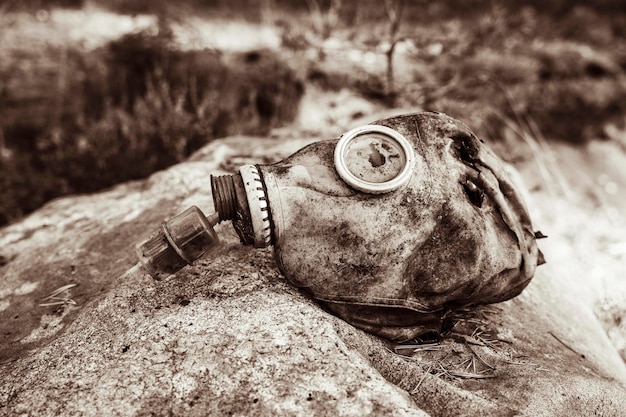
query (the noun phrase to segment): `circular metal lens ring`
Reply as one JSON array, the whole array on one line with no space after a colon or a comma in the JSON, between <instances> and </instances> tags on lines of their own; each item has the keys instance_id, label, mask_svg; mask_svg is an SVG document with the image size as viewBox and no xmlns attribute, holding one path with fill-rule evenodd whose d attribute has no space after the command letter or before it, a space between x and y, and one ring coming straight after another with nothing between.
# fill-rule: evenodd
<instances>
[{"instance_id":1,"label":"circular metal lens ring","mask_svg":"<svg viewBox=\"0 0 626 417\"><path fill-rule=\"evenodd\" d=\"M381 194L393 191L407 184L411 177L415 166L416 159L413 146L403 135L392 129L381 125L365 125L353 129L342 135L335 148L334 155L334 160L335 168L338 174L349 186L363 192L373 194ZM403 151L405 160L404 165L399 173L393 179L382 182L375 182L367 181L355 175L349 168L347 157L350 150L350 145L360 137L369 134L374 134L381 135L393 141Z\"/></svg>"}]
</instances>

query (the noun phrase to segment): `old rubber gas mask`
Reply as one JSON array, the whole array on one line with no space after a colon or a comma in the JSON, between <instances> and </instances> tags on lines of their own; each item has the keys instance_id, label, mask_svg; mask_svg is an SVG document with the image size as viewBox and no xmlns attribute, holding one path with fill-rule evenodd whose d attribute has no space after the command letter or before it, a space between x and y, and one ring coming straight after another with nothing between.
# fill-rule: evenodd
<instances>
[{"instance_id":1,"label":"old rubber gas mask","mask_svg":"<svg viewBox=\"0 0 626 417\"><path fill-rule=\"evenodd\" d=\"M327 309L357 327L392 340L406 340L429 331L439 331L442 317L455 308L503 301L518 295L532 278L540 256L529 216L519 193L495 155L463 124L442 114L419 113L382 120L350 131L339 139L313 143L282 161L269 165L244 165L237 174L211 178L216 213L208 219L196 208L190 209L166 223L149 238L136 246L142 262L153 276L167 275L190 263L218 241L211 225L219 221L231 220L242 242L257 247L274 246L277 266L290 282L306 291Z\"/></svg>"}]
</instances>

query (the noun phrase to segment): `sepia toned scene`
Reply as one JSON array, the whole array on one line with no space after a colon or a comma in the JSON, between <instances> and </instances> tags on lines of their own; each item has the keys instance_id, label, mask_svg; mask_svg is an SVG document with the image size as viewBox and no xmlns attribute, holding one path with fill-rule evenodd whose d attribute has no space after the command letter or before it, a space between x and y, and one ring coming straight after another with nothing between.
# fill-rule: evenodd
<instances>
[{"instance_id":1,"label":"sepia toned scene","mask_svg":"<svg viewBox=\"0 0 626 417\"><path fill-rule=\"evenodd\" d=\"M0 0L0 416L477 416L622 416L626 407L626 7L622 1L356 0Z\"/></svg>"}]
</instances>

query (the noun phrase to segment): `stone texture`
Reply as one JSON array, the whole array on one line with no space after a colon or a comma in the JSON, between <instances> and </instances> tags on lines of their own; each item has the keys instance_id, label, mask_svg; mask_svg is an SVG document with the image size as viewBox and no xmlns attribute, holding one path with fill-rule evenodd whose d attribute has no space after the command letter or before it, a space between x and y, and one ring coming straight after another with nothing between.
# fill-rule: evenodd
<instances>
[{"instance_id":1,"label":"stone texture","mask_svg":"<svg viewBox=\"0 0 626 417\"><path fill-rule=\"evenodd\" d=\"M160 283L131 268L135 261L132 245L163 220L195 203L207 213L212 211L209 174L226 174L245 162L271 162L285 157L312 140L257 139L238 137L214 142L195 154L189 161L153 175L150 179L121 185L100 194L71 197L54 201L20 222L0 229L0 415L339 415L442 416L471 415L621 415L626 407L626 366L593 313L593 303L579 303L586 282L582 279L570 281L563 274L563 259L550 263L550 242L541 247L549 261L520 296L505 303L456 314L452 332L437 345L403 356L393 351L396 346L361 331L327 313L282 278L273 264L271 251L241 247L228 224L217 228L224 241L224 248ZM67 284L77 284L52 299L46 297ZM57 300L61 305L40 306Z\"/></svg>"}]
</instances>

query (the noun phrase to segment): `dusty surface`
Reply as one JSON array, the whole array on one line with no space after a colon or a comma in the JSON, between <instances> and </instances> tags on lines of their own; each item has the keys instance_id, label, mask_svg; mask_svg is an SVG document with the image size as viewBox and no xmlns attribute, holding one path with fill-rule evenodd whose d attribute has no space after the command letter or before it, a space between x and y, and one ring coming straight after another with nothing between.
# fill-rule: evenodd
<instances>
[{"instance_id":1,"label":"dusty surface","mask_svg":"<svg viewBox=\"0 0 626 417\"><path fill-rule=\"evenodd\" d=\"M101 194L66 198L52 202L29 217L0 231L0 415L355 415L571 415L620 415L626 407L626 367L617 346L625 330L608 319L624 310L618 299L626 294L618 270L625 257L620 243L625 227L619 213L605 221L602 213L573 208L568 220L559 215L569 203L537 191L531 196L538 227L551 237L540 244L548 260L522 295L511 301L472 312L459 312L453 332L433 346L401 349L365 333L328 314L282 279L273 264L271 252L239 247L228 226L218 228L226 243L222 251L160 283L138 273L121 274L135 263L131 245L163 219L195 203L209 213L212 207L208 175L228 172L244 162L270 162L288 155L311 140L297 140L233 138L206 146L187 162L153 175L149 180L121 185ZM587 252L572 243L588 220L593 212L606 234L587 234ZM48 296L68 284L77 284L52 298ZM565 221L573 222L574 230L563 234ZM610 306L612 313L598 314ZM612 302L600 303L610 295Z\"/></svg>"},{"instance_id":2,"label":"dusty surface","mask_svg":"<svg viewBox=\"0 0 626 417\"><path fill-rule=\"evenodd\" d=\"M440 321L448 309L507 300L519 294L532 278L539 258L534 230L519 192L496 157L462 124L440 113L421 112L380 120L375 122L401 134L415 150L415 169L404 186L392 193L375 196L356 192L336 175L333 159L341 145L335 141L323 141L307 147L279 163L260 166L266 185L274 227L273 237L277 262L286 279L305 290L338 316L359 328L393 341L407 341L429 332L439 333ZM364 149L352 148L343 154L355 152L345 160L362 160L369 168L354 177L377 183L369 139L363 134ZM470 184L475 188L473 193L459 184ZM391 164L379 161L384 167Z\"/></svg>"}]
</instances>

